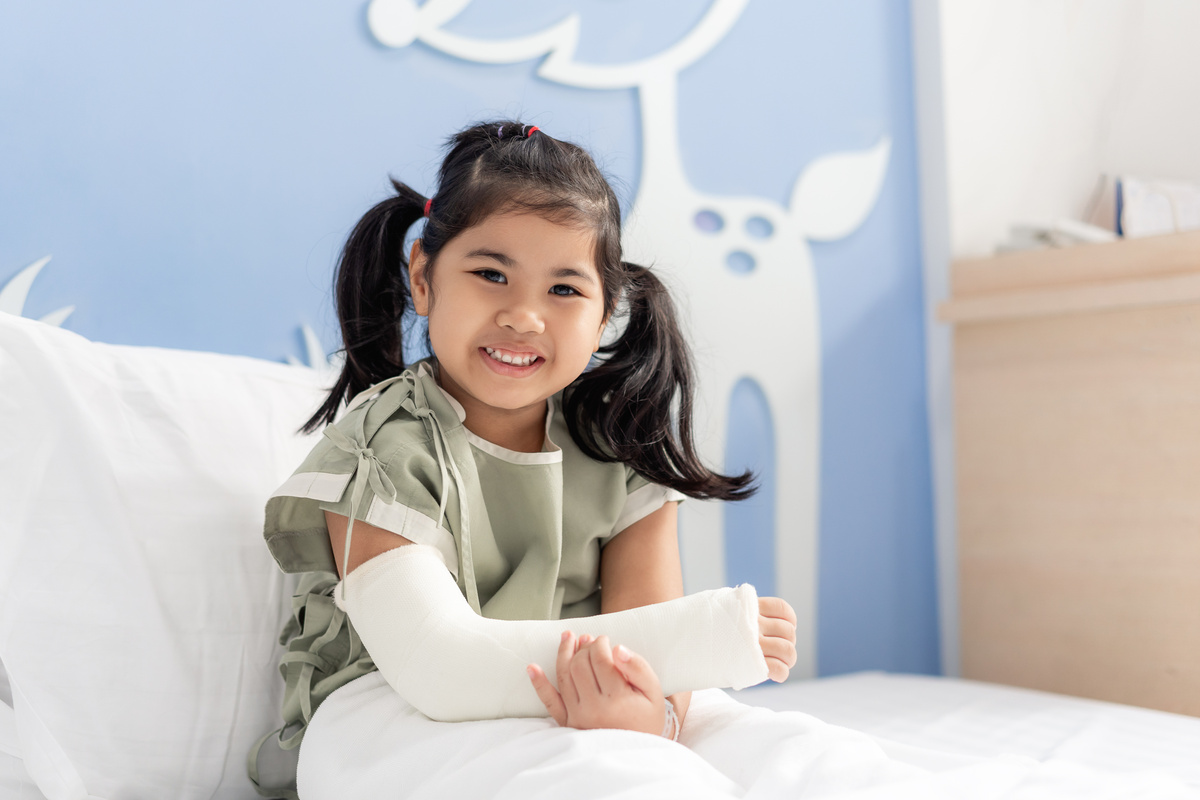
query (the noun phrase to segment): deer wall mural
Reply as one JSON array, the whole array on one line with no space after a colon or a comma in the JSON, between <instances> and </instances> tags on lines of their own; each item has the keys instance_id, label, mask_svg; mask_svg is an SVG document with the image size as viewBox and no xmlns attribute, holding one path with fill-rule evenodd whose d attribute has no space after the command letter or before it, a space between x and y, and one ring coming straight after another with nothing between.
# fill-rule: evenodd
<instances>
[{"instance_id":1,"label":"deer wall mural","mask_svg":"<svg viewBox=\"0 0 1200 800\"><path fill-rule=\"evenodd\" d=\"M796 609L799 661L792 675L807 678L815 675L819 472L821 351L817 299L809 241L837 241L856 230L875 206L889 162L891 139L886 135L866 151L831 153L815 160L800 172L787 206L760 197L705 195L690 184L680 153L677 106L679 73L715 48L738 21L749 0L714 0L694 27L672 46L650 57L627 63L586 64L576 59L581 20L575 13L544 29L514 38L494 39L459 35L446 28L473 0L371 0L367 24L379 43L399 49L418 41L448 56L481 64L508 64L542 58L536 74L546 81L586 90L636 89L641 121L642 170L623 234L627 259L653 266L673 288L698 363L697 438L706 461L720 467L724 460L731 394L736 383L747 378L758 384L771 410L775 439L775 590ZM721 507L717 503L692 501L681 504L682 553L686 588L689 593L726 584L725 537Z\"/></svg>"}]
</instances>

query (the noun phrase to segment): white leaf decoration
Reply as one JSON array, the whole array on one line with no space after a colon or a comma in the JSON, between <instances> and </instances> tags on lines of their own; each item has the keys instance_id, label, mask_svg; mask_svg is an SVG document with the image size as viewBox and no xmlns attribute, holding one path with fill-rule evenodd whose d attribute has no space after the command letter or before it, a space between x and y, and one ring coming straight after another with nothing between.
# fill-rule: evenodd
<instances>
[{"instance_id":1,"label":"white leaf decoration","mask_svg":"<svg viewBox=\"0 0 1200 800\"><path fill-rule=\"evenodd\" d=\"M302 334L304 339L308 364L314 368L327 368L329 364L321 342L315 333L309 325L305 324L302 327Z\"/></svg>"},{"instance_id":2,"label":"white leaf decoration","mask_svg":"<svg viewBox=\"0 0 1200 800\"><path fill-rule=\"evenodd\" d=\"M38 319L41 322L59 328L62 324L70 315L76 309L73 305L56 310Z\"/></svg>"},{"instance_id":3,"label":"white leaf decoration","mask_svg":"<svg viewBox=\"0 0 1200 800\"><path fill-rule=\"evenodd\" d=\"M27 297L33 283L43 267L51 260L51 256L45 256L29 265L16 274L0 291L0 312L22 316ZM52 312L40 318L41 322L58 328L73 312L76 306L68 306Z\"/></svg>"},{"instance_id":4,"label":"white leaf decoration","mask_svg":"<svg viewBox=\"0 0 1200 800\"><path fill-rule=\"evenodd\" d=\"M875 205L882 187L890 154L891 138L885 135L874 147L864 151L837 153L818 158L805 169L797 180L791 199L789 212L807 239L817 241L833 241L847 236L861 225Z\"/></svg>"},{"instance_id":5,"label":"white leaf decoration","mask_svg":"<svg viewBox=\"0 0 1200 800\"><path fill-rule=\"evenodd\" d=\"M320 339L309 325L303 323L301 330L305 345L305 362L291 355L285 357L288 364L295 366L306 366L319 371L327 371L334 370L337 365L327 357Z\"/></svg>"},{"instance_id":6,"label":"white leaf decoration","mask_svg":"<svg viewBox=\"0 0 1200 800\"><path fill-rule=\"evenodd\" d=\"M14 276L0 291L0 311L20 316L23 312L24 305L33 282L43 267L51 260L51 256L45 256L26 267Z\"/></svg>"}]
</instances>

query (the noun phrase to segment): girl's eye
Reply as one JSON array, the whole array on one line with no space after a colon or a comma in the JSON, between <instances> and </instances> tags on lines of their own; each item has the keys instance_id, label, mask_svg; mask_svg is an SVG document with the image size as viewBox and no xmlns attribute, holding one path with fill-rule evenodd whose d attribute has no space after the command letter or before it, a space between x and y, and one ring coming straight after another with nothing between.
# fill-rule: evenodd
<instances>
[{"instance_id":1,"label":"girl's eye","mask_svg":"<svg viewBox=\"0 0 1200 800\"><path fill-rule=\"evenodd\" d=\"M556 285L551 288L551 292L559 296L567 297L579 294L574 288L566 285Z\"/></svg>"},{"instance_id":2,"label":"girl's eye","mask_svg":"<svg viewBox=\"0 0 1200 800\"><path fill-rule=\"evenodd\" d=\"M506 277L501 273L495 270L489 269L475 271L474 274L478 275L490 282L497 283L506 283Z\"/></svg>"}]
</instances>

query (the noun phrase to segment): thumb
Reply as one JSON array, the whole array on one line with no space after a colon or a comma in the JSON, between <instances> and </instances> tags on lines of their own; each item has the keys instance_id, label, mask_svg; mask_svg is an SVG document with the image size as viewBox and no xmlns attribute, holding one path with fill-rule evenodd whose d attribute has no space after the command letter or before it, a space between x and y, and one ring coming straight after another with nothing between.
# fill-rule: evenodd
<instances>
[{"instance_id":1,"label":"thumb","mask_svg":"<svg viewBox=\"0 0 1200 800\"><path fill-rule=\"evenodd\" d=\"M644 695L653 698L662 696L660 682L654 670L646 660L623 645L618 645L613 651L613 663L627 682Z\"/></svg>"},{"instance_id":2,"label":"thumb","mask_svg":"<svg viewBox=\"0 0 1200 800\"><path fill-rule=\"evenodd\" d=\"M536 664L529 664L526 669L536 693L545 706L549 714L559 726L565 726L568 718L567 710L561 696L551 683L542 668Z\"/></svg>"}]
</instances>

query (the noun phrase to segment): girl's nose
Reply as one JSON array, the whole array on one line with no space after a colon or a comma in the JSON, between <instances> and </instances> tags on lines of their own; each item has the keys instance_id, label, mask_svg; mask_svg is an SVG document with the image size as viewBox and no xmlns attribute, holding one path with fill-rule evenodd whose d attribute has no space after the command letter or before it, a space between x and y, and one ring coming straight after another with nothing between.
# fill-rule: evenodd
<instances>
[{"instance_id":1,"label":"girl's nose","mask_svg":"<svg viewBox=\"0 0 1200 800\"><path fill-rule=\"evenodd\" d=\"M532 305L525 303L511 305L502 309L497 316L497 324L510 329L517 333L528 334L539 334L543 332L545 327L544 322L540 314Z\"/></svg>"}]
</instances>

